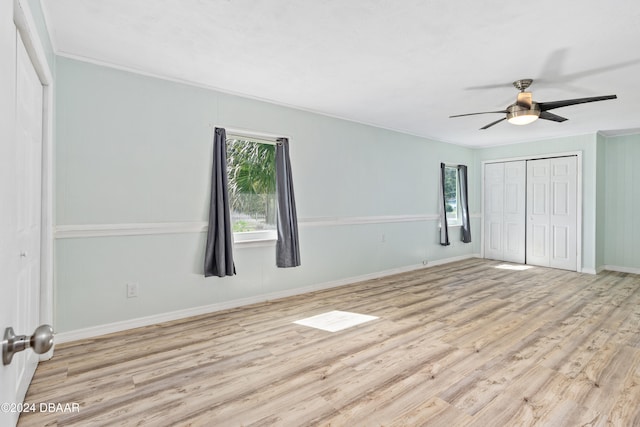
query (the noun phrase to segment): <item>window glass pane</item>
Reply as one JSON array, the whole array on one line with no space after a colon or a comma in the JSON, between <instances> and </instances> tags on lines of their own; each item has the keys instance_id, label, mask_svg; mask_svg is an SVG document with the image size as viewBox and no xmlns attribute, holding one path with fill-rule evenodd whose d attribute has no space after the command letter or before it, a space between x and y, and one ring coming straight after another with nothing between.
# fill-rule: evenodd
<instances>
[{"instance_id":1,"label":"window glass pane","mask_svg":"<svg viewBox=\"0 0 640 427\"><path fill-rule=\"evenodd\" d=\"M446 216L449 223L455 223L458 219L458 181L457 168L451 167L445 167L445 188Z\"/></svg>"},{"instance_id":2,"label":"window glass pane","mask_svg":"<svg viewBox=\"0 0 640 427\"><path fill-rule=\"evenodd\" d=\"M275 145L242 139L228 138L227 143L227 163L229 202L231 207L231 218L234 232L248 232L264 230L272 230L276 228L275 160Z\"/></svg>"}]
</instances>

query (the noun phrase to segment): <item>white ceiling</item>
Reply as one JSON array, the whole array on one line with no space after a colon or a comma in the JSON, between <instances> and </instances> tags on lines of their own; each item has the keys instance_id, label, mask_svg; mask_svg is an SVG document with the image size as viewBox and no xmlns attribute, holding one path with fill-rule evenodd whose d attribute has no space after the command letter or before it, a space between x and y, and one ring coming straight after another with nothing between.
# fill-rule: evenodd
<instances>
[{"instance_id":1,"label":"white ceiling","mask_svg":"<svg viewBox=\"0 0 640 427\"><path fill-rule=\"evenodd\" d=\"M452 143L470 146L487 146L606 131L613 133L640 128L640 0L539 0L528 4L520 1L385 0L41 0L56 53L197 84L229 92ZM528 126L516 126L503 122L487 130L478 129L502 116L491 114L449 119L449 115L481 111L501 110L515 101L517 91L510 83L521 78L533 78L533 99L540 102L591 96L617 94L618 99L561 108L552 111L570 119L562 124L541 119Z\"/></svg>"}]
</instances>

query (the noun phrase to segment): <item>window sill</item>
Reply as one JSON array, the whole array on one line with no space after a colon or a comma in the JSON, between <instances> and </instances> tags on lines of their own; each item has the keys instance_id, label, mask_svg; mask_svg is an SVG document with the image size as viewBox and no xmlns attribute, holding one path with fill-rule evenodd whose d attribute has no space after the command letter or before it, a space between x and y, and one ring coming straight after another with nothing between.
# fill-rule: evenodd
<instances>
[{"instance_id":1,"label":"window sill","mask_svg":"<svg viewBox=\"0 0 640 427\"><path fill-rule=\"evenodd\" d=\"M456 223L454 224L447 224L448 229L449 228L462 227L462 224L460 223ZM442 224L440 222L439 227L442 228Z\"/></svg>"},{"instance_id":2,"label":"window sill","mask_svg":"<svg viewBox=\"0 0 640 427\"><path fill-rule=\"evenodd\" d=\"M247 247L273 246L277 240L277 235L276 230L269 230L265 231L243 232L238 232L234 233L234 246Z\"/></svg>"}]
</instances>

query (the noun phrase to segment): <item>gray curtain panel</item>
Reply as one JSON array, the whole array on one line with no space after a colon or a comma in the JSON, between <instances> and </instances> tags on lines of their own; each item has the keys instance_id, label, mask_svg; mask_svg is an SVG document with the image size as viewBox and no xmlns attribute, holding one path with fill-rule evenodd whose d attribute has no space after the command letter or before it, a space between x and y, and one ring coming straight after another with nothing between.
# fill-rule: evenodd
<instances>
[{"instance_id":1,"label":"gray curtain panel","mask_svg":"<svg viewBox=\"0 0 640 427\"><path fill-rule=\"evenodd\" d=\"M289 143L287 138L278 138L276 146L276 187L278 206L277 233L276 256L276 265L281 268L292 267L300 266L300 258L297 217L289 152Z\"/></svg>"},{"instance_id":2,"label":"gray curtain panel","mask_svg":"<svg viewBox=\"0 0 640 427\"><path fill-rule=\"evenodd\" d=\"M457 169L458 173L458 178L460 189L459 200L462 219L461 236L462 242L467 243L471 242L470 220L469 216L468 199L467 170L467 165L458 165Z\"/></svg>"},{"instance_id":3,"label":"gray curtain panel","mask_svg":"<svg viewBox=\"0 0 640 427\"><path fill-rule=\"evenodd\" d=\"M222 277L236 274L232 251L233 241L233 236L231 225L227 186L226 131L222 128L215 128L214 136L213 161L211 183L211 192L209 218L207 238L205 253L204 273L205 277L214 276Z\"/></svg>"},{"instance_id":4,"label":"gray curtain panel","mask_svg":"<svg viewBox=\"0 0 640 427\"><path fill-rule=\"evenodd\" d=\"M441 162L440 169L440 187L439 191L440 195L440 221L441 225L440 232L440 244L444 246L450 245L448 233L448 225L446 215L445 185L445 164Z\"/></svg>"}]
</instances>

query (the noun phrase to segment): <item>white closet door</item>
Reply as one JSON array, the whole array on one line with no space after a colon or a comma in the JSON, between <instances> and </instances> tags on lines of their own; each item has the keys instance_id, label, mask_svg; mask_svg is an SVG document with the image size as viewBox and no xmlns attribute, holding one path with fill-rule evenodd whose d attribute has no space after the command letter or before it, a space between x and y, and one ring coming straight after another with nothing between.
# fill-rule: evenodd
<instances>
[{"instance_id":1,"label":"white closet door","mask_svg":"<svg viewBox=\"0 0 640 427\"><path fill-rule=\"evenodd\" d=\"M504 196L504 222L503 231L504 253L503 260L518 263L525 264L525 255L526 249L525 244L526 222L526 161L505 162L504 177L505 175Z\"/></svg>"},{"instance_id":2,"label":"white closet door","mask_svg":"<svg viewBox=\"0 0 640 427\"><path fill-rule=\"evenodd\" d=\"M549 170L550 164L550 159L541 159L539 160L532 160L527 162L527 216L526 239L526 260L527 264L545 266L549 266L549 222L550 218L549 201L549 180L550 174Z\"/></svg>"},{"instance_id":3,"label":"white closet door","mask_svg":"<svg viewBox=\"0 0 640 427\"><path fill-rule=\"evenodd\" d=\"M525 181L526 161L513 161L515 162L492 163L485 164L485 186L484 221L485 257L494 259L521 263L525 263L525 227L526 213L525 209L526 193Z\"/></svg>"},{"instance_id":4,"label":"white closet door","mask_svg":"<svg viewBox=\"0 0 640 427\"><path fill-rule=\"evenodd\" d=\"M576 238L577 234L577 160L575 156L549 159L532 160L527 162L527 229L526 260L528 264L575 270L577 266Z\"/></svg>"},{"instance_id":5,"label":"white closet door","mask_svg":"<svg viewBox=\"0 0 640 427\"><path fill-rule=\"evenodd\" d=\"M577 266L577 160L575 156L550 159L550 196L551 200L550 221L550 267L572 270L576 270Z\"/></svg>"},{"instance_id":6,"label":"white closet door","mask_svg":"<svg viewBox=\"0 0 640 427\"><path fill-rule=\"evenodd\" d=\"M484 255L486 258L502 260L504 255L503 244L504 196L504 163L487 163L485 166L484 220Z\"/></svg>"}]
</instances>

